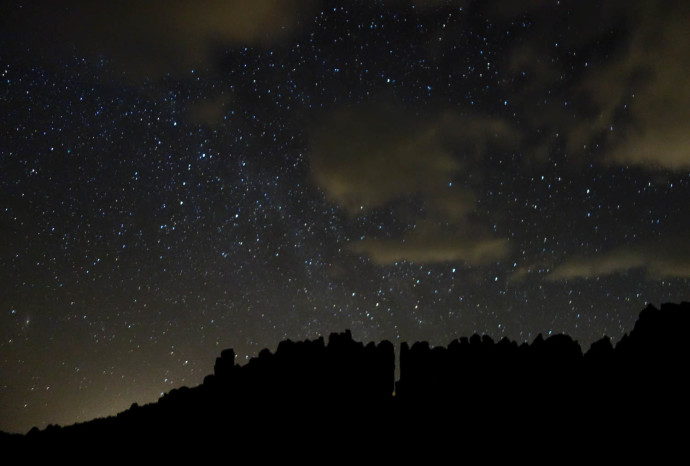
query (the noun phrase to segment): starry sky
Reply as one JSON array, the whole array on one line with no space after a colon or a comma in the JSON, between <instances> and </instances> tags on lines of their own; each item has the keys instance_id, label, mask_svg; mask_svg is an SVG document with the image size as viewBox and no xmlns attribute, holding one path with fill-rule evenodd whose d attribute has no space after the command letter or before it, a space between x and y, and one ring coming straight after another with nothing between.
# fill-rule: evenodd
<instances>
[{"instance_id":1,"label":"starry sky","mask_svg":"<svg viewBox=\"0 0 690 466\"><path fill-rule=\"evenodd\" d=\"M530 342L539 334L568 333L586 348L605 334L616 340L630 330L645 303L689 300L690 98L690 3L669 1L511 0L368 0L26 1L9 0L0 7L0 429L15 432L114 414L135 403L151 402L174 387L199 385L223 348L234 347L240 364L284 339L300 340L350 329L357 341L428 341L439 346L475 333Z\"/></svg>"}]
</instances>

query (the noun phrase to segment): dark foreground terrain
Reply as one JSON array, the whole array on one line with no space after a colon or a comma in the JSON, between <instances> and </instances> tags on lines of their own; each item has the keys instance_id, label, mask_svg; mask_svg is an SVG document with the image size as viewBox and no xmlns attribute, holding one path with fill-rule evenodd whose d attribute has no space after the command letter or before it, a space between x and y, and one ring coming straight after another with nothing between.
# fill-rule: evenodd
<instances>
[{"instance_id":1,"label":"dark foreground terrain","mask_svg":"<svg viewBox=\"0 0 690 466\"><path fill-rule=\"evenodd\" d=\"M608 337L594 343L586 353L568 336L537 337L530 345L476 335L451 342L447 347L430 347L426 342L400 345L400 378L396 383L394 346L389 342L362 344L353 340L349 331L312 341L282 341L274 354L266 349L244 366L236 365L234 350L225 350L216 361L214 372L198 387L174 389L155 403L133 407L113 417L63 427L51 426L41 431L35 428L25 435L1 435L3 451L18 453L28 460L59 455L96 455L113 458L139 454L172 456L215 451L226 459L237 456L259 459L309 458L354 459L372 455L392 459L454 454L459 458L502 458L546 459L553 453L583 460L592 452L606 451L614 457L631 456L654 445L659 456L687 443L689 406L688 371L690 302L643 309L633 330L613 347Z\"/></svg>"}]
</instances>

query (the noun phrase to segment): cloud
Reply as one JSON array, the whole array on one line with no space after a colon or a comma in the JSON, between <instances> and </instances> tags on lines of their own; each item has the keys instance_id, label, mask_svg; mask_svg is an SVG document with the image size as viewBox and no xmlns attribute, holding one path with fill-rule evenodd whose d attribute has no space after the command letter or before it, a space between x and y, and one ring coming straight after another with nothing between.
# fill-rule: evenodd
<instances>
[{"instance_id":1,"label":"cloud","mask_svg":"<svg viewBox=\"0 0 690 466\"><path fill-rule=\"evenodd\" d=\"M416 9L424 11L427 10L434 10L441 7L463 8L468 6L471 3L470 0L384 0L384 5L391 7L413 7Z\"/></svg>"},{"instance_id":2,"label":"cloud","mask_svg":"<svg viewBox=\"0 0 690 466\"><path fill-rule=\"evenodd\" d=\"M438 231L429 231L421 234L412 233L398 240L384 239L367 239L353 244L349 247L355 253L369 256L373 262L379 265L389 265L399 261L406 260L410 262L429 263L452 262L460 261L473 266L485 265L505 258L510 252L510 246L507 239L493 238L487 236L473 237L460 234L451 235L443 234Z\"/></svg>"},{"instance_id":3,"label":"cloud","mask_svg":"<svg viewBox=\"0 0 690 466\"><path fill-rule=\"evenodd\" d=\"M523 266L515 268L508 276L507 281L508 284L517 284L525 282L529 276L534 273L540 273L545 269L536 264L533 264L529 266Z\"/></svg>"},{"instance_id":4,"label":"cloud","mask_svg":"<svg viewBox=\"0 0 690 466\"><path fill-rule=\"evenodd\" d=\"M628 32L625 43L596 67L579 83L579 89L597 110L587 118L583 118L568 131L569 149L574 151L602 140L608 145L604 160L615 165L636 165L651 169L683 170L690 167L690 150L687 123L690 119L690 109L686 104L690 99L690 86L687 77L690 72L690 41L687 34L687 19L690 14L690 7L684 2L677 2L671 5L665 2L647 2L635 8L624 9L619 13L626 21Z\"/></svg>"},{"instance_id":5,"label":"cloud","mask_svg":"<svg viewBox=\"0 0 690 466\"><path fill-rule=\"evenodd\" d=\"M65 55L102 56L123 66L128 72L156 76L169 72L188 71L194 67L208 65L213 58L214 48L218 46L275 46L296 30L300 17L311 12L316 3L312 0L299 0L288 2L280 0L183 0L179 1L153 0L141 2L95 2L87 0L63 1L35 1L10 10L7 23L23 48L27 44L35 53Z\"/></svg>"},{"instance_id":6,"label":"cloud","mask_svg":"<svg viewBox=\"0 0 690 466\"><path fill-rule=\"evenodd\" d=\"M461 115L443 109L421 115L389 103L378 102L360 106L342 108L323 116L311 130L310 160L313 179L329 200L337 204L352 217L365 214L371 210L422 200L423 211L415 211L412 221L417 225L415 230L398 237L380 239L370 238L351 244L349 248L355 253L369 256L374 263L382 265L402 260L427 263L449 261L462 261L471 265L480 265L504 258L509 253L508 240L492 237L476 217L476 195L469 178L482 179L481 163L488 151L516 143L520 136L507 122L489 117Z\"/></svg>"},{"instance_id":7,"label":"cloud","mask_svg":"<svg viewBox=\"0 0 690 466\"><path fill-rule=\"evenodd\" d=\"M644 269L649 280L656 280L678 278L690 278L690 245L677 241L672 241L662 244L648 244L641 246L620 248L592 257L582 257L569 260L558 266L545 278L550 281L568 280L572 279L601 277L630 271L636 269Z\"/></svg>"},{"instance_id":8,"label":"cloud","mask_svg":"<svg viewBox=\"0 0 690 466\"><path fill-rule=\"evenodd\" d=\"M612 151L608 159L614 163L675 170L690 169L690 134L688 130L690 119L690 84L687 78L690 73L690 39L688 35L687 19L690 15L690 9L685 2L679 2L679 8L664 13L652 12L659 19L642 22L647 26L640 29L635 36L628 54L611 67L601 79L608 80L608 88L613 85L615 77L624 74L631 75L638 70L644 71L648 78L640 85L630 90L631 95L621 96L621 100L627 100L633 125L626 133L624 138ZM612 114L618 109L608 108L608 113Z\"/></svg>"},{"instance_id":9,"label":"cloud","mask_svg":"<svg viewBox=\"0 0 690 466\"><path fill-rule=\"evenodd\" d=\"M644 267L647 262L644 256L640 253L623 250L617 250L612 252L595 257L571 259L565 263L555 268L553 272L546 277L550 281L578 278L588 278L604 276L627 271L633 269Z\"/></svg>"},{"instance_id":10,"label":"cloud","mask_svg":"<svg viewBox=\"0 0 690 466\"><path fill-rule=\"evenodd\" d=\"M188 110L188 117L192 123L208 126L214 126L222 122L224 117L228 110L228 107L234 103L232 94L220 94L211 97L199 99L191 104Z\"/></svg>"},{"instance_id":11,"label":"cloud","mask_svg":"<svg viewBox=\"0 0 690 466\"><path fill-rule=\"evenodd\" d=\"M474 208L475 196L471 191L462 187L463 178L470 172L492 144L506 143L519 137L506 121L484 117L462 117L450 111L441 111L437 114L420 116L391 104L380 103L340 109L322 118L311 132L310 162L313 177L330 201L337 203L350 214L355 215L361 211L383 206L397 199L412 195L421 195L431 210L456 220Z\"/></svg>"},{"instance_id":12,"label":"cloud","mask_svg":"<svg viewBox=\"0 0 690 466\"><path fill-rule=\"evenodd\" d=\"M503 67L512 77L503 84L514 106L519 109L523 127L532 145L522 147L523 152L537 160L547 160L552 152L563 147L571 160L591 162L592 156L607 164L624 166L634 165L653 170L684 170L690 168L690 138L687 131L690 109L686 104L690 99L690 41L687 31L687 19L690 15L690 5L686 2L630 2L618 0L601 3L565 0L558 2L536 0L528 2L492 2L486 6L490 15L507 28L512 24L525 25L518 33L520 40L508 45L503 59ZM590 20L594 13L598 21Z\"/></svg>"},{"instance_id":13,"label":"cloud","mask_svg":"<svg viewBox=\"0 0 690 466\"><path fill-rule=\"evenodd\" d=\"M387 106L378 107L368 106L359 108L346 108L326 117L312 135L311 165L314 178L330 200L340 204L347 212L356 213L362 208L367 209L378 207L407 194L434 191L449 184L462 167L443 143L438 123L413 119L403 111Z\"/></svg>"}]
</instances>

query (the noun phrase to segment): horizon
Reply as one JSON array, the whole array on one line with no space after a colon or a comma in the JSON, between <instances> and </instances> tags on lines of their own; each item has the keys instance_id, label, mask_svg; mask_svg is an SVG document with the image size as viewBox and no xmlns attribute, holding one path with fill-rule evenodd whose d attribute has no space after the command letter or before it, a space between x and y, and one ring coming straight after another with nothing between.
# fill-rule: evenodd
<instances>
[{"instance_id":1,"label":"horizon","mask_svg":"<svg viewBox=\"0 0 690 466\"><path fill-rule=\"evenodd\" d=\"M541 333L537 334L531 341L526 340L520 341L511 340L504 336L499 340L495 340L488 334L476 334L456 338L444 345L434 345L424 340L412 342L400 341L397 346L393 343L394 367L394 382L395 386L400 380L400 361L403 344L414 350L416 344L420 343L431 349L438 347L447 349L454 343L472 343L472 337L481 336L482 346L488 342L483 337L490 336L489 342L495 345L504 341L517 344L521 349L525 346L532 347L537 340L544 342L552 337L561 336L567 336L580 350L583 357L591 350L592 344L608 339L615 350L622 339L611 338L607 335L591 343L589 348L584 348L579 341L564 333L550 333L545 336ZM102 415L97 415L88 419L82 419L66 424L62 424L55 422L49 422L43 426L32 426L29 430L21 432L6 431L0 428L0 432L15 434L26 434L31 430L37 429L42 430L48 427L67 427L77 424L84 424L94 420L110 418L126 411L135 406L139 407L156 404L162 399L179 389L197 388L207 384L206 378L210 375L217 376L217 361L223 357L222 353L228 350L232 351L234 356L234 367L240 369L253 361L259 363L259 353L250 357L245 357L244 364L236 362L237 356L232 348L225 348L220 351L215 360L213 372L205 375L201 383L172 387L168 392L161 392L156 400L137 400L124 407L110 408L105 408ZM392 343L388 340L381 340L377 342L364 342L353 338L350 329L346 329L340 332L331 332L327 339L325 335L320 335L312 339L294 341L289 338L278 343L275 350L264 348L258 353L268 350L270 356L278 354L281 343L314 343L320 340L327 349L333 336L348 336L355 343L363 348L371 343L378 345L385 342ZM651 303L647 304L641 312L651 308L657 311L668 305L688 305L687 301L680 303L664 303L658 307ZM630 332L626 332L623 336L629 336ZM391 395L395 397L395 387Z\"/></svg>"},{"instance_id":2,"label":"horizon","mask_svg":"<svg viewBox=\"0 0 690 466\"><path fill-rule=\"evenodd\" d=\"M356 341L349 330L302 341L283 340L273 352L266 349L243 365L236 362L236 355L231 348L223 350L215 362L213 371L199 385L175 387L152 402L135 402L118 412L67 425L49 424L46 429L92 425L91 421L117 418L136 409L152 407L173 399L190 401L189 394L201 389L193 399L205 406L211 398L223 404L223 396L247 398L266 382L278 383L291 370L308 377L302 380L290 375L282 388L296 396L304 390L308 391L307 399L320 396L325 400L331 397L322 391L334 381L350 388L335 389L339 396L331 400L336 405L357 400L364 405L383 401L384 386L390 385L390 398L395 399L400 383L404 384L406 403L424 403L423 397L439 389L438 395L450 403L451 387L461 395L465 389L477 394L477 389L462 388L458 381L473 379L482 390L501 390L511 383L525 395L531 392L523 387L529 380L535 390L535 380L552 380L569 381L571 392L583 383L593 383L607 373L606 383L621 387L626 384L612 373L635 380L633 366L645 371L664 367L668 370L685 358L680 332L689 317L690 302L677 303L664 303L658 307L650 304L641 311L635 324L635 332L627 333L615 344L607 337L598 340L587 350L566 334L537 335L532 342L517 342L504 337L499 341L476 334L458 339L441 346L429 345L427 341L401 342L398 348L387 340L376 342ZM646 381L663 393L668 388L662 383L672 380L682 385L682 376L672 370L654 373L663 379ZM519 380L507 381L502 374L487 370L487 363L497 364ZM375 371L391 371L391 379L374 376ZM348 364L341 366L346 355L357 364L358 371ZM560 365L552 365L559 358L563 358L564 367L569 367L573 372L564 372ZM347 367L347 378L337 374L333 367ZM500 358L517 364L513 367L500 365ZM468 370L482 373L478 380L464 371ZM255 401L270 394L268 390L263 389ZM42 430L35 426L25 433L30 435ZM305 366L295 365L298 357L304 358ZM573 346L578 348L579 358L574 360ZM352 389L352 400L342 398ZM431 378L425 378L426 369L435 375ZM386 362L388 353L392 358L392 367ZM520 373L519 368L530 368L531 372ZM268 406L279 407L270 400L265 400ZM407 368L402 377L403 357ZM675 387L676 396L682 393L682 389ZM588 393L587 397L597 398L596 393ZM460 361L469 366L457 366Z\"/></svg>"}]
</instances>

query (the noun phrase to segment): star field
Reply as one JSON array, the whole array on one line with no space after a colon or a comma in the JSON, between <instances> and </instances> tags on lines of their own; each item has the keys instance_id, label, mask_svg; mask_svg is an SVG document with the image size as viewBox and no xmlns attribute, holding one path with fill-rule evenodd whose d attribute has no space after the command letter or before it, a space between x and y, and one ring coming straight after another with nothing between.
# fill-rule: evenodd
<instances>
[{"instance_id":1,"label":"star field","mask_svg":"<svg viewBox=\"0 0 690 466\"><path fill-rule=\"evenodd\" d=\"M539 334L568 333L584 347L606 334L615 340L631 329L644 304L688 300L690 165L688 145L690 44L685 23L689 7L673 3L541 1L518 7L514 2L431 1L256 1L251 3L208 0L167 7L159 0L136 6L96 2L10 2L0 9L0 122L0 429L20 432L52 423L67 424L116 413L134 403L149 403L174 387L199 385L222 349L233 347L242 362L286 338L300 340L350 328L359 341L429 341L436 345L476 333L530 342Z\"/></svg>"}]
</instances>

